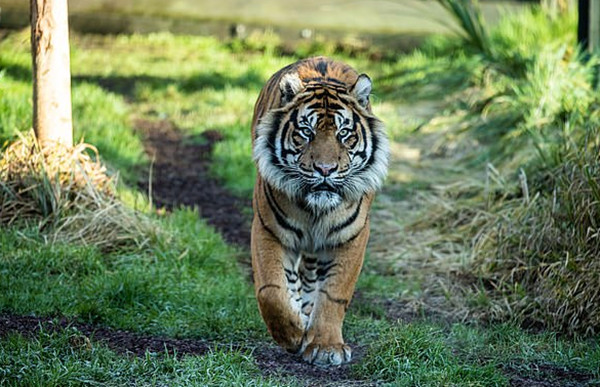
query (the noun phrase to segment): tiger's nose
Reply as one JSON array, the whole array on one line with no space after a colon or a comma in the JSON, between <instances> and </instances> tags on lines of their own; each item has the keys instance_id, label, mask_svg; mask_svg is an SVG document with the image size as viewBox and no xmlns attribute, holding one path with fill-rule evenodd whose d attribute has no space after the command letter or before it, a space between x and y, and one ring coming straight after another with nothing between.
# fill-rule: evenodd
<instances>
[{"instance_id":1,"label":"tiger's nose","mask_svg":"<svg viewBox=\"0 0 600 387\"><path fill-rule=\"evenodd\" d=\"M335 163L320 163L318 162L313 164L315 170L323 176L326 177L330 175L332 173L337 170L339 164Z\"/></svg>"}]
</instances>

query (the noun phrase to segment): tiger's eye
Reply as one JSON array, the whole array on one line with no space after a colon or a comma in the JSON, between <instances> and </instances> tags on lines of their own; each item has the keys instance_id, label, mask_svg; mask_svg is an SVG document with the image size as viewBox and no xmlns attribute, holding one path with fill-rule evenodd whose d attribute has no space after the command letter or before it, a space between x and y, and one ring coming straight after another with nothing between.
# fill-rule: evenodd
<instances>
[{"instance_id":1,"label":"tiger's eye","mask_svg":"<svg viewBox=\"0 0 600 387\"><path fill-rule=\"evenodd\" d=\"M310 139L312 138L313 133L311 129L307 128L302 128L301 131L303 135Z\"/></svg>"},{"instance_id":2,"label":"tiger's eye","mask_svg":"<svg viewBox=\"0 0 600 387\"><path fill-rule=\"evenodd\" d=\"M349 133L349 129L344 129L340 130L338 134L340 137L344 137L345 136Z\"/></svg>"}]
</instances>

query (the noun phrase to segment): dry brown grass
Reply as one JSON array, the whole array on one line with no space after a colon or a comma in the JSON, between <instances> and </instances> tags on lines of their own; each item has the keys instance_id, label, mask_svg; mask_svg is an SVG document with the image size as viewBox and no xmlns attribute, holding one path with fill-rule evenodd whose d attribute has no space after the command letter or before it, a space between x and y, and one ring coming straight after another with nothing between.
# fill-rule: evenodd
<instances>
[{"instance_id":1,"label":"dry brown grass","mask_svg":"<svg viewBox=\"0 0 600 387\"><path fill-rule=\"evenodd\" d=\"M548 173L543 182L529 183L523 171L511 181L503 179L491 165L488 171L489 178L486 184L457 184L439 187L435 194L426 197L427 214L409 227L416 230L435 229L441 238L454 241L457 246L469 251L468 258L456 273L452 297L467 300L471 316L490 321L503 321L510 320L528 327L542 327L568 334L589 336L600 332L600 227L600 159L591 152L586 156L564 163Z\"/></svg>"},{"instance_id":2,"label":"dry brown grass","mask_svg":"<svg viewBox=\"0 0 600 387\"><path fill-rule=\"evenodd\" d=\"M0 154L0 225L7 226L18 224L35 225L48 236L50 241L75 242L94 245L105 250L111 250L129 245L141 246L147 242L148 236L154 232L148 219L122 204L115 196L116 184L115 179L107 174L106 168L100 163L97 150L92 145L81 143L71 148L58 145L49 152L41 152L34 139L32 132L7 146Z\"/></svg>"},{"instance_id":3,"label":"dry brown grass","mask_svg":"<svg viewBox=\"0 0 600 387\"><path fill-rule=\"evenodd\" d=\"M488 312L491 318L504 318L508 316L528 325L548 327L563 332L590 335L600 332L600 258L600 194L597 190L599 165L596 159L596 164L580 164L566 163L554 172L550 178L553 182L550 190L538 192L505 202L501 210L483 226L474 242L475 259L472 273L484 280L492 296L494 307Z\"/></svg>"}]
</instances>

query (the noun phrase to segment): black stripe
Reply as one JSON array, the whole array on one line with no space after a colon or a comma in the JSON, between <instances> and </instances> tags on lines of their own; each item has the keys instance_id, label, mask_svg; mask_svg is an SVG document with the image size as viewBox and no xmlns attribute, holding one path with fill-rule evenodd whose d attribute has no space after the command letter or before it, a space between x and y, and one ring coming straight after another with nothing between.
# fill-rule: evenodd
<instances>
[{"instance_id":1,"label":"black stripe","mask_svg":"<svg viewBox=\"0 0 600 387\"><path fill-rule=\"evenodd\" d=\"M326 263L322 264L317 271L318 274L320 269L322 272L323 270L326 271L330 270L331 268L338 265L339 264L332 259Z\"/></svg>"},{"instance_id":2,"label":"black stripe","mask_svg":"<svg viewBox=\"0 0 600 387\"><path fill-rule=\"evenodd\" d=\"M258 217L261 224L266 231L275 239L281 244L283 245L283 244L279 238L277 236L266 224L263 219L259 209L258 205L255 205Z\"/></svg>"},{"instance_id":3,"label":"black stripe","mask_svg":"<svg viewBox=\"0 0 600 387\"><path fill-rule=\"evenodd\" d=\"M315 91L329 89L333 90L337 92L347 93L347 89L345 83L334 78L326 77L328 78L318 77L311 77L303 80L308 84L305 88L305 91Z\"/></svg>"},{"instance_id":4,"label":"black stripe","mask_svg":"<svg viewBox=\"0 0 600 387\"><path fill-rule=\"evenodd\" d=\"M335 274L336 273L329 273L330 270L334 267L338 265L337 263L333 263L328 266L329 267L323 267L319 268L316 272L318 280L322 281L331 276Z\"/></svg>"},{"instance_id":5,"label":"black stripe","mask_svg":"<svg viewBox=\"0 0 600 387\"><path fill-rule=\"evenodd\" d=\"M277 222L281 227L294 233L295 233L298 239L303 239L303 234L301 230L295 227L288 223L285 219L285 213L278 211L279 207L278 205L270 195L263 185L263 189L269 206L271 210L274 215Z\"/></svg>"},{"instance_id":6,"label":"black stripe","mask_svg":"<svg viewBox=\"0 0 600 387\"><path fill-rule=\"evenodd\" d=\"M302 276L302 283L305 284L303 283L311 284L315 283L317 280L317 278L313 279L310 279L304 276Z\"/></svg>"},{"instance_id":7,"label":"black stripe","mask_svg":"<svg viewBox=\"0 0 600 387\"><path fill-rule=\"evenodd\" d=\"M355 129L356 132L356 126L360 127L360 131L362 135L363 139L364 147L363 152L366 151L367 146L366 142L367 138L367 135L366 130L364 125L362 125L360 118L356 112L353 112L353 117Z\"/></svg>"},{"instance_id":8,"label":"black stripe","mask_svg":"<svg viewBox=\"0 0 600 387\"><path fill-rule=\"evenodd\" d=\"M275 144L279 127L280 126L283 113L278 113L273 115L272 124L270 128L269 127L270 131L268 135L268 141L267 145L271 153L271 163L274 165L278 165L279 163L277 159L277 156L275 152Z\"/></svg>"},{"instance_id":9,"label":"black stripe","mask_svg":"<svg viewBox=\"0 0 600 387\"><path fill-rule=\"evenodd\" d=\"M330 247L332 249L336 249L340 248L356 239L364 229L366 227L368 219L368 216L365 220L365 222L361 228L351 237L344 241L336 244Z\"/></svg>"},{"instance_id":10,"label":"black stripe","mask_svg":"<svg viewBox=\"0 0 600 387\"><path fill-rule=\"evenodd\" d=\"M285 274L286 278L289 282L295 283L298 279L298 275L290 270L286 269L284 269Z\"/></svg>"},{"instance_id":11,"label":"black stripe","mask_svg":"<svg viewBox=\"0 0 600 387\"><path fill-rule=\"evenodd\" d=\"M371 118L370 117L367 121L371 130L372 151L369 159L366 165L370 165L374 162L375 154L378 149L379 144L374 130L372 129L376 126L375 124L377 123L375 119Z\"/></svg>"},{"instance_id":12,"label":"black stripe","mask_svg":"<svg viewBox=\"0 0 600 387\"><path fill-rule=\"evenodd\" d=\"M307 106L308 109L319 109L323 106L321 102L318 101L313 103L312 104Z\"/></svg>"},{"instance_id":13,"label":"black stripe","mask_svg":"<svg viewBox=\"0 0 600 387\"><path fill-rule=\"evenodd\" d=\"M329 278L335 275L337 275L337 273L331 273L327 274L323 276L319 277L319 281L323 282Z\"/></svg>"},{"instance_id":14,"label":"black stripe","mask_svg":"<svg viewBox=\"0 0 600 387\"><path fill-rule=\"evenodd\" d=\"M326 78L327 82L336 83L334 84L340 85L339 87L335 86L333 86L337 89L341 90L345 90L345 87L340 87L342 86L346 86L346 84L344 82L334 78L328 77Z\"/></svg>"},{"instance_id":15,"label":"black stripe","mask_svg":"<svg viewBox=\"0 0 600 387\"><path fill-rule=\"evenodd\" d=\"M321 288L320 292L326 295L327 299L335 303L337 303L345 306L346 307L348 306L349 302L348 300L339 298L333 298L326 290L322 289Z\"/></svg>"},{"instance_id":16,"label":"black stripe","mask_svg":"<svg viewBox=\"0 0 600 387\"><path fill-rule=\"evenodd\" d=\"M355 210L349 218L348 218L342 223L335 226L329 231L328 236L329 237L331 237L334 233L338 232L351 225L357 218L360 212L363 198L361 197Z\"/></svg>"},{"instance_id":17,"label":"black stripe","mask_svg":"<svg viewBox=\"0 0 600 387\"><path fill-rule=\"evenodd\" d=\"M282 161L286 159L287 154L291 153L294 154L297 152L294 150L290 150L286 145L287 137L293 122L295 122L297 118L297 112L293 111L291 115L289 120L284 123L279 140L280 144L281 154L281 159Z\"/></svg>"},{"instance_id":18,"label":"black stripe","mask_svg":"<svg viewBox=\"0 0 600 387\"><path fill-rule=\"evenodd\" d=\"M334 102L333 103L329 103L329 107L334 110L340 110L344 109L344 106Z\"/></svg>"},{"instance_id":19,"label":"black stripe","mask_svg":"<svg viewBox=\"0 0 600 387\"><path fill-rule=\"evenodd\" d=\"M316 63L315 69L321 73L321 75L325 76L327 74L328 68L328 63L325 61L320 61Z\"/></svg>"},{"instance_id":20,"label":"black stripe","mask_svg":"<svg viewBox=\"0 0 600 387\"><path fill-rule=\"evenodd\" d=\"M258 291L258 293L260 293L264 290L271 287L274 287L278 289L282 289L281 288L279 285L273 284L265 284L267 285L263 285Z\"/></svg>"},{"instance_id":21,"label":"black stripe","mask_svg":"<svg viewBox=\"0 0 600 387\"><path fill-rule=\"evenodd\" d=\"M266 187L266 191L265 193L267 197L268 200L271 200L276 207L276 210L284 217L288 217L285 213L281 208L275 199L273 195L272 187L268 184L266 182L262 188Z\"/></svg>"},{"instance_id":22,"label":"black stripe","mask_svg":"<svg viewBox=\"0 0 600 387\"><path fill-rule=\"evenodd\" d=\"M317 259L316 257L312 257L304 255L303 258L304 262L308 264L315 264L317 263Z\"/></svg>"}]
</instances>

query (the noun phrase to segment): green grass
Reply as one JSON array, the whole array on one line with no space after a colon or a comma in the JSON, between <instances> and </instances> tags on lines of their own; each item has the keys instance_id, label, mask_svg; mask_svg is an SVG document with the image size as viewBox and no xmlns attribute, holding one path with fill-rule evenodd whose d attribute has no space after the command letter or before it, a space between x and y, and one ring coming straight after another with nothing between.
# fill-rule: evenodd
<instances>
[{"instance_id":1,"label":"green grass","mask_svg":"<svg viewBox=\"0 0 600 387\"><path fill-rule=\"evenodd\" d=\"M279 385L262 376L251 355L246 352L215 348L204 356L178 355L159 355L148 353L144 357L126 356L114 352L102 344L94 342L91 348L79 345L77 339L83 337L74 327L57 332L41 331L33 337L24 337L16 334L0 339L0 386L68 386L91 385L117 386L130 385L177 385L194 386L217 385L230 386Z\"/></svg>"},{"instance_id":2,"label":"green grass","mask_svg":"<svg viewBox=\"0 0 600 387\"><path fill-rule=\"evenodd\" d=\"M542 120L556 124L565 113L583 115L595 102L587 88L589 65L582 65L574 52L561 48L566 26L554 20L548 27L538 12L518 16L519 22L507 21L488 34L496 49L485 56L459 39L435 37L411 54L378 62L363 56L348 56L325 42L321 47L301 47L295 55L280 55L272 36L252 38L249 42L222 43L212 38L160 34L107 37L72 35L73 111L76 137L98 146L102 160L125 178L118 195L129 206L145 210L149 203L132 187L149 166L139 135L132 126L135 118L172 121L190 139L206 130L217 130L225 137L214 148L212 172L239 196L250 196L254 180L250 133L251 112L260 88L272 73L305 53L323 50L370 74L375 83L374 110L386 122L392 141L421 141L421 132L436 129L434 117L449 119L456 131L448 130L450 141L475 138L480 144L469 151L467 161L502 159L485 141L505 146L516 137L531 145L531 127ZM300 382L279 377L267 378L260 373L251 349L272 344L257 310L251 283L237 262L249 254L229 246L189 208L164 215L141 214L161 232L149 234L147 244L107 252L91 246L47 242L47 234L32 225L0 228L0 311L27 315L58 316L117 329L169 337L209 339L220 345L204 356L172 356L149 354L142 358L118 354L93 341L93 350L74 348L69 339L80 334L71 328L58 332L43 332L32 337L13 335L0 339L0 384L61 385L97 384L122 385L134 380L140 384L161 385L292 385ZM395 385L506 385L513 375L552 380L552 375L539 370L539 366L583 373L586 379L600 380L600 350L596 342L562 337L554 332L530 333L512 324L464 324L420 317L407 324L386 319L385 302L407 301L427 297L431 278L444 267L416 272L407 265L378 260L370 253L357 288L363 297L353 302L346 320L345 336L349 342L366 350L364 357L351 366L356 379ZM29 128L31 110L27 32L11 34L0 43L0 140L7 141ZM411 214L400 214L412 220L423 207L418 194L434 190L429 174L439 173L441 181L458 172L430 171L427 163L403 181L395 176L385 192L392 204L412 202ZM491 308L493 304L489 295L472 292L472 302ZM543 143L542 151L556 154L566 142L555 136L555 144ZM451 236L469 235L456 216ZM411 244L412 229L401 227L398 239ZM417 115L420 100L441 101ZM248 352L222 348L243 342ZM509 32L517 28L527 36L525 43ZM512 167L526 159L521 152L517 161L507 160L506 168ZM435 228L442 228L444 212L438 211ZM541 117L524 114L540 106ZM454 196L451 204L460 209L461 196ZM427 260L420 252L413 260ZM435 249L432 241L423 251ZM384 211L387 204L375 203ZM486 113L488 122L478 120Z\"/></svg>"},{"instance_id":3,"label":"green grass","mask_svg":"<svg viewBox=\"0 0 600 387\"><path fill-rule=\"evenodd\" d=\"M542 332L537 334L527 333L512 324L499 324L487 329L456 324L452 326L449 340L455 347L458 353L468 359L492 359L503 367L510 367L518 372L533 374L537 373L536 365L550 365L559 369L570 367L578 371L593 374L597 379L600 374L600 346L593 340L582 340L568 341L550 332Z\"/></svg>"},{"instance_id":4,"label":"green grass","mask_svg":"<svg viewBox=\"0 0 600 387\"><path fill-rule=\"evenodd\" d=\"M424 321L391 324L384 320L373 320L353 314L347 321L350 340L357 337L370 343L364 358L361 362L354 365L353 370L357 376L395 385L468 385L472 386L507 385L510 378L516 376L553 380L552 370L571 370L582 375L593 375L597 380L600 376L599 360L600 348L597 342L586 340L568 341L552 333L528 333L511 324L501 324L490 327L483 327L475 325L435 323Z\"/></svg>"},{"instance_id":5,"label":"green grass","mask_svg":"<svg viewBox=\"0 0 600 387\"><path fill-rule=\"evenodd\" d=\"M491 50L467 43L479 39L479 28L488 28L480 22L475 31L465 28L464 53L479 60L466 76L472 81L471 90L458 96L454 111L462 114L465 122L450 131L451 141L482 145L474 150L463 147L467 167L478 168L487 164L487 176L467 199L457 197L464 184L457 184L443 195L453 203L446 202L445 209L431 208L431 218L437 218L435 226L445 235L456 234L456 224L461 223L459 237L473 257L470 266L463 271L481 283L477 296L480 313L492 320L510 320L528 326L540 325L572 335L596 335L600 329L600 317L596 290L579 286L583 283L596 283L600 275L596 258L600 252L595 236L598 222L599 137L597 108L600 104L597 85L598 57L581 54L575 42L576 16L574 12L552 17L537 8L505 20L487 34ZM455 10L456 16L475 21L460 10Z\"/></svg>"},{"instance_id":6,"label":"green grass","mask_svg":"<svg viewBox=\"0 0 600 387\"><path fill-rule=\"evenodd\" d=\"M8 230L0 234L3 253L0 259L0 272L4 273L0 286L3 296L0 302L0 310L10 310L20 314L55 315L72 316L86 322L98 323L118 328L162 335L213 338L224 338L235 341L250 338L264 338L264 330L256 307L251 301L252 290L236 263L237 252L225 246L221 238L202 223L194 211L179 211L162 220L157 220L164 232L154 241L150 242L147 251L104 254L92 247L55 244L49 246L38 233Z\"/></svg>"}]
</instances>

